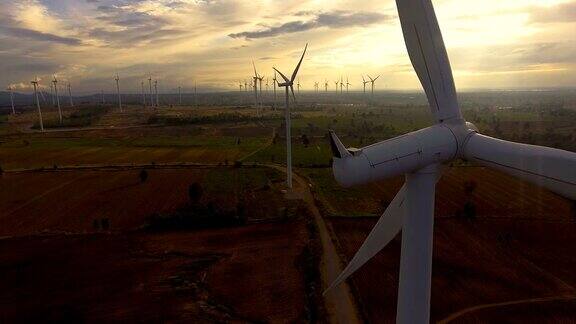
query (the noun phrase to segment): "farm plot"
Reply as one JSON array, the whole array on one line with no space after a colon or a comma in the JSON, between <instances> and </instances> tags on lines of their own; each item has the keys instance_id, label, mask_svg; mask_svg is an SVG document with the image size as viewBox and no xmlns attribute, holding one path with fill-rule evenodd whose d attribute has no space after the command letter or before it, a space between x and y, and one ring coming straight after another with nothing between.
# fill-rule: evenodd
<instances>
[{"instance_id":1,"label":"farm plot","mask_svg":"<svg viewBox=\"0 0 576 324\"><path fill-rule=\"evenodd\" d=\"M570 269L576 261L576 257L571 249L567 248L576 238L576 223L567 221L550 221L511 219L478 219L474 221L436 218L434 238L434 259L432 287L432 320L437 321L463 309L480 305L527 299L574 294L576 278ZM394 322L396 305L400 250L400 237L398 237L352 277L352 285L365 316L371 323ZM375 222L376 218L351 218L331 217L330 220L342 251L349 261ZM524 317L521 307L503 307L497 313L499 317L490 317L491 311L472 312L461 318L468 321L477 321L488 318L520 322ZM562 308L561 318L576 319L576 309L567 310L565 306L550 301L544 306L550 316L540 316L543 322L554 322L553 309ZM539 248L533 249L536 244Z\"/></svg>"},{"instance_id":2,"label":"farm plot","mask_svg":"<svg viewBox=\"0 0 576 324\"><path fill-rule=\"evenodd\" d=\"M246 214L255 219L267 219L267 213L276 216L279 212L279 207L262 208L262 204L273 206L280 204L281 198L277 190L272 190L281 177L274 170L257 168L236 169L228 168L217 169L175 170L148 170L148 179L142 183L139 177L140 170L120 171L91 171L43 172L4 174L0 179L0 236L9 235L22 235L47 231L88 232L95 231L94 220L107 219L111 230L135 229L143 225L149 215L170 213L189 202L188 187L194 183L200 184L203 192L202 202L233 208L241 201L245 204Z\"/></svg>"}]
</instances>

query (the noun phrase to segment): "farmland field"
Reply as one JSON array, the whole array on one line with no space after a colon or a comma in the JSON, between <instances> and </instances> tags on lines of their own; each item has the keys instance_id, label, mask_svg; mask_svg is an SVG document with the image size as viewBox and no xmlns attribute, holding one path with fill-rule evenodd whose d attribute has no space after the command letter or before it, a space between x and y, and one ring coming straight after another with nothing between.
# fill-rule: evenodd
<instances>
[{"instance_id":1,"label":"farmland field","mask_svg":"<svg viewBox=\"0 0 576 324\"><path fill-rule=\"evenodd\" d=\"M2 243L0 261L4 274L0 282L3 288L0 298L0 319L3 323L17 320L32 321L86 320L109 321L238 321L275 322L281 320L300 322L309 317L313 307L305 297L310 282L305 276L308 259L302 255L310 249L307 211L297 203L286 201L280 193L279 184L282 180L277 171L267 168L223 168L151 169L145 181L140 180L140 170L59 171L12 173L3 175L0 181L0 215ZM247 224L204 229L156 230L148 227L148 216L155 214L170 214L186 205L189 199L188 186L195 183L200 184L202 195L198 204L205 206L215 206L220 213L232 209L241 201L247 218ZM96 221L107 219L106 229Z\"/></svg>"}]
</instances>

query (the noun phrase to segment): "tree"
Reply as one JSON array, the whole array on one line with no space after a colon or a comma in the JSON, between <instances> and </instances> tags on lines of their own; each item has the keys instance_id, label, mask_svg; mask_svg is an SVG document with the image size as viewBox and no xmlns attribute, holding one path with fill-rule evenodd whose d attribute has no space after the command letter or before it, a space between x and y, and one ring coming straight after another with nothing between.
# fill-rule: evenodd
<instances>
[{"instance_id":1,"label":"tree","mask_svg":"<svg viewBox=\"0 0 576 324\"><path fill-rule=\"evenodd\" d=\"M139 178L141 183L147 182L146 181L148 178L148 172L144 169L143 168L139 174Z\"/></svg>"},{"instance_id":2,"label":"tree","mask_svg":"<svg viewBox=\"0 0 576 324\"><path fill-rule=\"evenodd\" d=\"M310 141L307 136L306 134L302 134L301 138L302 142L306 148L307 147L308 147L310 143Z\"/></svg>"},{"instance_id":3,"label":"tree","mask_svg":"<svg viewBox=\"0 0 576 324\"><path fill-rule=\"evenodd\" d=\"M202 188L200 184L196 183L193 183L189 186L188 191L188 195L191 203L193 204L197 204L201 198L202 196Z\"/></svg>"}]
</instances>

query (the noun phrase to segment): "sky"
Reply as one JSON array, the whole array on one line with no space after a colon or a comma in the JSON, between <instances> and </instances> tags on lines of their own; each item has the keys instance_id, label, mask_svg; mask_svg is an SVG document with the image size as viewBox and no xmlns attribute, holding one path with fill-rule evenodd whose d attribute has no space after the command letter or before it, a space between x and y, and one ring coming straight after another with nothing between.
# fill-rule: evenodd
<instances>
[{"instance_id":1,"label":"sky","mask_svg":"<svg viewBox=\"0 0 576 324\"><path fill-rule=\"evenodd\" d=\"M46 88L52 75L57 75L62 85L69 81L75 92L83 94L115 90L114 76L118 72L122 92L137 92L149 75L158 80L159 91L165 93L174 92L180 85L184 91L190 91L196 83L199 89L237 90L239 82L250 81L253 60L259 73L271 79L273 65L287 74L291 73L305 44L310 44L299 75L304 89L312 89L315 82L323 84L326 79L333 89L335 80L348 78L352 89L362 89L361 75L381 75L376 85L377 89L409 90L421 88L407 55L394 1L355 0L303 0L299 1L257 0L247 1L217 0L21 0L0 2L0 86L11 86L22 92L30 91L30 80L37 76L42 86ZM457 89L481 89L575 87L576 82L576 0L482 0L434 0L434 4L453 70Z\"/></svg>"}]
</instances>

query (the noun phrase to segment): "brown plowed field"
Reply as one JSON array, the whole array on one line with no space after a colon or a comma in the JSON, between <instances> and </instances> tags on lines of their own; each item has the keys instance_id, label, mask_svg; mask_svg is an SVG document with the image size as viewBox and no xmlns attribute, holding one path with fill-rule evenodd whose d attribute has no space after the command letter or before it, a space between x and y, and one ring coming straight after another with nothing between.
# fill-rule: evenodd
<instances>
[{"instance_id":1,"label":"brown plowed field","mask_svg":"<svg viewBox=\"0 0 576 324\"><path fill-rule=\"evenodd\" d=\"M201 183L203 192L201 201L223 208L242 199L249 219L263 220L267 217L277 217L282 209L298 202L284 200L277 187L280 177L276 170L257 168L212 168L183 170L148 170L149 176L145 183L139 183L139 170L121 171L75 171L8 173L0 177L0 237L0 304L0 322L159 322L172 321L196 323L233 322L305 322L310 308L307 298L306 260L304 256L310 245L306 211L283 220L243 226L200 230L182 230L152 233L138 229L153 212L168 212L186 203L188 185L193 182ZM111 231L99 234L93 227L93 218L110 218Z\"/></svg>"}]
</instances>

